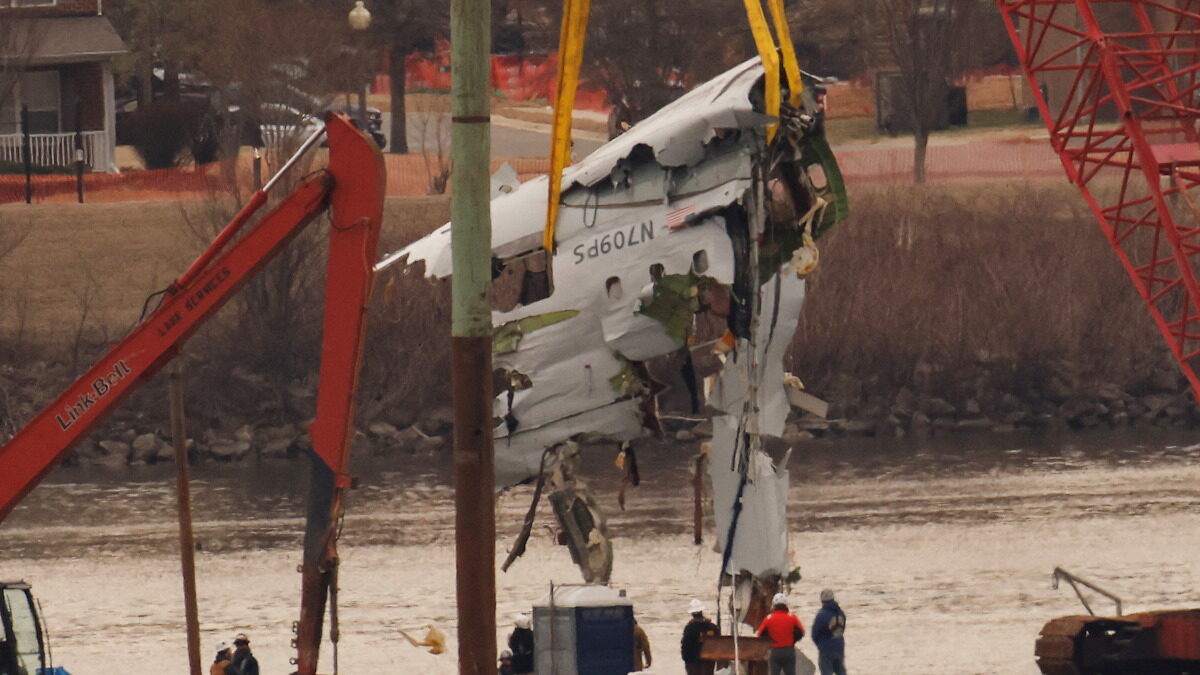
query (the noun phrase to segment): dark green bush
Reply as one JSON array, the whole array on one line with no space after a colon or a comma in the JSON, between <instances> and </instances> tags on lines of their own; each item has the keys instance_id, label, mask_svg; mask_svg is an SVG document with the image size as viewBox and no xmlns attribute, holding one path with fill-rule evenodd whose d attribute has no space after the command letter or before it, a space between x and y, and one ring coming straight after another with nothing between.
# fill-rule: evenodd
<instances>
[{"instance_id":1,"label":"dark green bush","mask_svg":"<svg viewBox=\"0 0 1200 675\"><path fill-rule=\"evenodd\" d=\"M73 174L74 170L69 167L33 165L31 172L36 175L66 174L68 175ZM19 162L12 162L0 160L0 174L24 174L25 169L23 164Z\"/></svg>"},{"instance_id":2,"label":"dark green bush","mask_svg":"<svg viewBox=\"0 0 1200 675\"><path fill-rule=\"evenodd\" d=\"M182 160L182 151L192 145L193 139L206 114L205 107L192 102L156 101L131 113L128 125L130 142L148 169L161 169L177 167Z\"/></svg>"}]
</instances>

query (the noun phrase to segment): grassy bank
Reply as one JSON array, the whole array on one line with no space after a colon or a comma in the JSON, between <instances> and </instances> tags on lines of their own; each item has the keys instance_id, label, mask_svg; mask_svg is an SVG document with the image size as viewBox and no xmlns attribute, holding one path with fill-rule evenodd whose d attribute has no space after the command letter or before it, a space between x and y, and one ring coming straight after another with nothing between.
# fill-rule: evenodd
<instances>
[{"instance_id":1,"label":"grassy bank","mask_svg":"<svg viewBox=\"0 0 1200 675\"><path fill-rule=\"evenodd\" d=\"M852 195L852 217L821 240L821 266L810 278L809 296L787 368L834 405L833 415L880 433L917 428L919 407L956 422L1005 423L1050 416L1085 426L1155 418L1144 411L1189 408L1165 346L1087 210L1070 187L1039 184L858 188ZM197 232L221 220L208 204L0 206L0 242L22 240L0 264L0 439L15 428L136 321L146 295L166 285L200 246ZM250 288L188 346L189 410L199 426L220 437L246 425L297 426L311 415L318 345L321 267L319 245L304 239L308 254L290 253L264 285ZM411 271L381 278L371 323L360 413L363 428L383 422L402 429L446 404L448 389L448 289ZM391 251L446 221L449 205L444 198L389 199L383 248ZM161 427L166 411L156 382L101 433L129 435ZM1088 408L1097 392L1105 392L1110 405ZM445 416L422 433L437 434ZM1183 413L1171 416L1170 423L1186 423ZM1143 406L1138 396L1162 397Z\"/></svg>"}]
</instances>

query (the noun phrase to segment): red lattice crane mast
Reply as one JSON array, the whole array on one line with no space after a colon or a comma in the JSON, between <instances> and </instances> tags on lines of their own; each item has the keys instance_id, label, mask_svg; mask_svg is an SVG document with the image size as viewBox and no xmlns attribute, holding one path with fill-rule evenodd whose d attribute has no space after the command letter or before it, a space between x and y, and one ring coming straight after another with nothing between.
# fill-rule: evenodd
<instances>
[{"instance_id":1,"label":"red lattice crane mast","mask_svg":"<svg viewBox=\"0 0 1200 675\"><path fill-rule=\"evenodd\" d=\"M1191 192L1200 182L1200 146L1196 126L1200 113L1200 0L996 0L1039 109L1068 176L1083 194L1199 399L1200 383L1196 370L1200 357L1200 289L1194 264L1200 253L1200 208Z\"/></svg>"},{"instance_id":2,"label":"red lattice crane mast","mask_svg":"<svg viewBox=\"0 0 1200 675\"><path fill-rule=\"evenodd\" d=\"M1055 150L1072 182L1079 188L1200 401L1200 383L1195 368L1200 359L1200 290L1194 265L1200 253L1200 208L1191 192L1200 182L1200 144L1196 125L1200 115L1200 0L996 0ZM1200 668L1200 610L1176 610L1107 618L1083 616L1057 618L1045 624L1034 649L1043 675L1076 675L1099 672L1121 675L1198 672Z\"/></svg>"}]
</instances>

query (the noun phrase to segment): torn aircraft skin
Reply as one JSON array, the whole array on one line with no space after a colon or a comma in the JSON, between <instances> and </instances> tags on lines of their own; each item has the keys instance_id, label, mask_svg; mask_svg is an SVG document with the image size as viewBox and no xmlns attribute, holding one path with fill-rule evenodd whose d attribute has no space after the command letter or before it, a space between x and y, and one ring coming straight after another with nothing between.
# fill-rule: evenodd
<instances>
[{"instance_id":1,"label":"torn aircraft skin","mask_svg":"<svg viewBox=\"0 0 1200 675\"><path fill-rule=\"evenodd\" d=\"M808 89L804 109L785 108L781 120L763 115L763 69L756 57L703 84L566 170L553 255L542 247L547 177L535 179L510 192L497 188L492 205L494 363L508 385L495 399L497 484L508 486L539 476L544 450L568 441L626 442L660 430L655 398L662 387L650 379L646 360L690 349L697 311L720 304L726 325L721 372L707 383L708 406L716 411L710 466L719 534L727 574L779 579L790 569L786 533L787 474L762 449L759 435L781 436L789 407L782 362L795 330L804 295L804 275L816 265L815 239L846 215L846 200L841 178L823 134L820 115ZM443 279L452 273L449 224L383 260L376 268L423 263L426 276ZM766 125L779 121L779 131L768 145ZM598 561L590 567L605 570L611 566Z\"/></svg>"}]
</instances>

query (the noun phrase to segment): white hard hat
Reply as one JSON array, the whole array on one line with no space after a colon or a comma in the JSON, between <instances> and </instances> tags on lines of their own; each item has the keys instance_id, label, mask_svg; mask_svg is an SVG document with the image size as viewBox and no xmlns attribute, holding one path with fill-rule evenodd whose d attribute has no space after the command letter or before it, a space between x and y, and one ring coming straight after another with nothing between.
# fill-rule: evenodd
<instances>
[{"instance_id":1,"label":"white hard hat","mask_svg":"<svg viewBox=\"0 0 1200 675\"><path fill-rule=\"evenodd\" d=\"M787 596L783 592L777 593L773 596L772 603L774 605L787 605Z\"/></svg>"},{"instance_id":2,"label":"white hard hat","mask_svg":"<svg viewBox=\"0 0 1200 675\"><path fill-rule=\"evenodd\" d=\"M689 613L694 614L703 612L705 608L703 603L698 599L694 598L690 601L688 609Z\"/></svg>"},{"instance_id":3,"label":"white hard hat","mask_svg":"<svg viewBox=\"0 0 1200 675\"><path fill-rule=\"evenodd\" d=\"M229 649L230 645L226 642L222 641L216 645L216 650L218 653L223 652Z\"/></svg>"},{"instance_id":4,"label":"white hard hat","mask_svg":"<svg viewBox=\"0 0 1200 675\"><path fill-rule=\"evenodd\" d=\"M529 629L531 625L531 620L528 614L524 613L521 613L516 616L514 623L516 627L523 629Z\"/></svg>"},{"instance_id":5,"label":"white hard hat","mask_svg":"<svg viewBox=\"0 0 1200 675\"><path fill-rule=\"evenodd\" d=\"M823 602L829 601L833 601L835 598L833 590L827 588L820 591L820 600Z\"/></svg>"}]
</instances>

